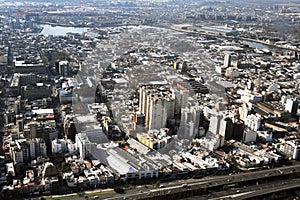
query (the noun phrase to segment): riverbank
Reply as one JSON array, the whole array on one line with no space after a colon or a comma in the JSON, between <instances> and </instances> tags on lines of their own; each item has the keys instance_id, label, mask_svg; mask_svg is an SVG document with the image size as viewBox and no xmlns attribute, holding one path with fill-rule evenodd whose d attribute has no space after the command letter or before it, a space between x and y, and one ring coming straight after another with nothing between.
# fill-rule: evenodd
<instances>
[{"instance_id":1,"label":"riverbank","mask_svg":"<svg viewBox=\"0 0 300 200\"><path fill-rule=\"evenodd\" d=\"M299 51L299 49L288 48L286 47L280 46L273 44L271 44L265 41L254 39L249 38L239 37L240 40L243 40L251 42L257 43L268 46L269 47L277 49L281 49L295 51Z\"/></svg>"},{"instance_id":2,"label":"riverbank","mask_svg":"<svg viewBox=\"0 0 300 200\"><path fill-rule=\"evenodd\" d=\"M38 21L34 21L34 23L41 25L49 25L55 27L55 26L66 27L82 28L92 28L95 26L87 25L71 24L54 23L50 22Z\"/></svg>"}]
</instances>

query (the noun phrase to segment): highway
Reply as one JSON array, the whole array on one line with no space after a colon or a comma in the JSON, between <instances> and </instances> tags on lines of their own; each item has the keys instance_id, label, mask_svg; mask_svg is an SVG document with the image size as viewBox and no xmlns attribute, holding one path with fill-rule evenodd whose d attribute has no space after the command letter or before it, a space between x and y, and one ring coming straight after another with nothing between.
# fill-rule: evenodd
<instances>
[{"instance_id":1,"label":"highway","mask_svg":"<svg viewBox=\"0 0 300 200\"><path fill-rule=\"evenodd\" d=\"M249 198L258 197L263 195L291 189L298 188L300 187L300 180L299 178L297 179L279 181L267 183L256 185L249 187L234 189L232 190L219 192L211 194L210 198L207 198L211 200L216 200L232 198L244 199ZM208 197L203 197L206 198Z\"/></svg>"},{"instance_id":2,"label":"highway","mask_svg":"<svg viewBox=\"0 0 300 200\"><path fill-rule=\"evenodd\" d=\"M135 189L127 191L126 194L111 194L112 196L105 199L109 200L118 199L151 199L152 197L156 197L174 194L190 190L191 191L198 191L202 189L207 189L216 187L235 183L239 183L257 180L265 179L269 179L281 176L284 176L300 172L300 165L296 165L294 166L286 166L278 168L271 169L231 175L220 176L210 177L206 177L202 179L190 179L177 181L164 184L164 188L153 188L153 186L145 187L147 186L140 186ZM220 191L225 193L224 194L220 193L221 196L236 195L240 198L244 196L248 198L252 196L264 194L270 191L270 188L274 188L274 193L276 189L277 190L287 189L290 187L296 187L298 179L294 179L290 180L284 180L285 185L281 185L283 181L281 180L278 182L271 182L264 184L267 188L262 187L262 184L253 186L249 186L246 188L239 189L238 193L237 195L235 191ZM250 188L254 188L254 192L249 192ZM181 187L186 183L189 187ZM214 198L220 198L219 196ZM259 189L260 193L257 192ZM229 193L231 192L235 194Z\"/></svg>"},{"instance_id":3,"label":"highway","mask_svg":"<svg viewBox=\"0 0 300 200\"><path fill-rule=\"evenodd\" d=\"M179 199L178 193L187 193L191 196L187 199L223 199L230 198L243 199L258 196L272 192L300 187L300 179L296 178L292 179L288 179L289 176L294 173L300 173L300 165L293 165L291 166L286 166L272 169L249 172L230 175L216 176L209 176L199 179L195 179L175 180L171 182L163 183L163 187L157 187L155 184L151 185L143 185L137 186L133 189L127 190L125 194L121 194L115 193L113 189L100 189L85 191L82 193L75 193L63 195L53 195L52 198L57 199L69 198L76 199L85 199L88 197L94 199L118 200L131 199L167 199L167 197L172 197L172 199ZM224 191L221 189L225 185L231 185L235 183L239 183L241 187ZM262 180L263 184L259 184L259 180ZM252 180L252 185L247 183ZM284 179L282 180L276 180L278 179ZM186 185L186 187L182 186Z\"/></svg>"}]
</instances>

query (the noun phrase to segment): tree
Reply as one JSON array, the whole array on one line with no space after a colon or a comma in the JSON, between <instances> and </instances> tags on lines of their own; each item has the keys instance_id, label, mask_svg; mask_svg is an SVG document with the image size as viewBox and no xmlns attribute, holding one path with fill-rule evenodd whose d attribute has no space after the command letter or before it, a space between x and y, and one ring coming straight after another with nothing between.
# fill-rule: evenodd
<instances>
[{"instance_id":1,"label":"tree","mask_svg":"<svg viewBox=\"0 0 300 200\"><path fill-rule=\"evenodd\" d=\"M156 181L156 187L159 187L160 185L160 181Z\"/></svg>"},{"instance_id":2,"label":"tree","mask_svg":"<svg viewBox=\"0 0 300 200\"><path fill-rule=\"evenodd\" d=\"M69 172L70 171L70 167L66 162L62 162L61 165L61 171L64 172Z\"/></svg>"},{"instance_id":3,"label":"tree","mask_svg":"<svg viewBox=\"0 0 300 200\"><path fill-rule=\"evenodd\" d=\"M228 185L224 185L223 188L223 190L228 190Z\"/></svg>"},{"instance_id":4,"label":"tree","mask_svg":"<svg viewBox=\"0 0 300 200\"><path fill-rule=\"evenodd\" d=\"M115 192L117 193L124 194L125 192L124 188L123 188L119 186L115 186L114 189Z\"/></svg>"}]
</instances>

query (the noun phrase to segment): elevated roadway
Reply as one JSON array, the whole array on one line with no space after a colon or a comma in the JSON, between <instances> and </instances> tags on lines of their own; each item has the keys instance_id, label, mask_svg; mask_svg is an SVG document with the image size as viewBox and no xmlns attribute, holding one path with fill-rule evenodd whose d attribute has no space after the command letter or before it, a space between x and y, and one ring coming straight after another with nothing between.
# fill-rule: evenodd
<instances>
[{"instance_id":1,"label":"elevated roadway","mask_svg":"<svg viewBox=\"0 0 300 200\"><path fill-rule=\"evenodd\" d=\"M162 199L168 196L174 198L174 195L179 194L184 193L184 195L195 196L199 196L206 195L207 200L207 195L210 191L217 191L213 193L220 193L221 197L214 197L217 198L228 198L233 195L239 196L239 199L249 198L252 196L263 195L270 191L274 192L298 187L298 183L300 179L295 179L287 180L292 174L300 172L300 165L294 165L292 166L286 166L278 168L250 172L231 175L210 177L206 177L202 179L191 179L172 182L164 184L164 188L157 188L141 186L136 189L127 191L127 194L115 194L111 197L105 199L109 200L118 199ZM231 185L237 183L241 184L246 184L250 181L254 182L257 180L261 181L262 180L267 182L265 183L252 186L248 186L244 188L233 190L222 191L218 192L217 188L219 189L225 185ZM272 179L281 179L277 182ZM249 191L251 187L254 191ZM179 199L180 195L178 195Z\"/></svg>"}]
</instances>

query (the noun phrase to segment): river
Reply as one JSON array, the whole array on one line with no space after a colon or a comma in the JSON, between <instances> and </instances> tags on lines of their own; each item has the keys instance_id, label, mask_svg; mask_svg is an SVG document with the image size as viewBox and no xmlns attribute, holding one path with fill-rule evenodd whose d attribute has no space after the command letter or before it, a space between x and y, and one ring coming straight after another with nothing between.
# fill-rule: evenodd
<instances>
[{"instance_id":1,"label":"river","mask_svg":"<svg viewBox=\"0 0 300 200\"><path fill-rule=\"evenodd\" d=\"M270 49L270 46L260 43L256 42L249 41L243 40L242 43L246 44L253 48L266 49Z\"/></svg>"},{"instance_id":2,"label":"river","mask_svg":"<svg viewBox=\"0 0 300 200\"><path fill-rule=\"evenodd\" d=\"M88 29L89 28L79 27L73 27L55 26L45 24L44 26L43 24L43 30L42 28L41 34L47 35L58 36L63 36L67 34L68 33L78 33L80 34L87 31Z\"/></svg>"}]
</instances>

